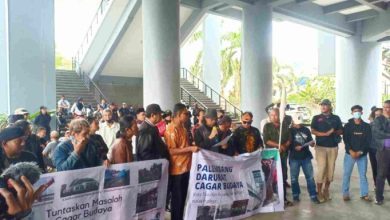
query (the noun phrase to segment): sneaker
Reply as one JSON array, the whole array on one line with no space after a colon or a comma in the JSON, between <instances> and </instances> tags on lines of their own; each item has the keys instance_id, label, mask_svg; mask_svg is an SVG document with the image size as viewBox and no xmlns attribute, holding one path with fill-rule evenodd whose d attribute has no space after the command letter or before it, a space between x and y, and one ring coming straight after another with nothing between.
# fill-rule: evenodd
<instances>
[{"instance_id":1,"label":"sneaker","mask_svg":"<svg viewBox=\"0 0 390 220\"><path fill-rule=\"evenodd\" d=\"M372 202L372 200L370 196L367 195L365 196L360 197L361 199L367 202Z\"/></svg>"},{"instance_id":2,"label":"sneaker","mask_svg":"<svg viewBox=\"0 0 390 220\"><path fill-rule=\"evenodd\" d=\"M383 205L383 200L375 200L375 204L378 205Z\"/></svg>"},{"instance_id":3,"label":"sneaker","mask_svg":"<svg viewBox=\"0 0 390 220\"><path fill-rule=\"evenodd\" d=\"M351 199L349 195L344 195L343 198L344 201L350 201Z\"/></svg>"},{"instance_id":4,"label":"sneaker","mask_svg":"<svg viewBox=\"0 0 390 220\"><path fill-rule=\"evenodd\" d=\"M318 201L321 203L325 202L325 199L322 193L320 191L317 196Z\"/></svg>"},{"instance_id":5,"label":"sneaker","mask_svg":"<svg viewBox=\"0 0 390 220\"><path fill-rule=\"evenodd\" d=\"M315 198L311 198L311 201L316 204L320 204L321 203L317 197L313 197Z\"/></svg>"},{"instance_id":6,"label":"sneaker","mask_svg":"<svg viewBox=\"0 0 390 220\"><path fill-rule=\"evenodd\" d=\"M327 201L332 200L332 198L330 196L329 189L327 190L324 189L323 192L324 199Z\"/></svg>"}]
</instances>

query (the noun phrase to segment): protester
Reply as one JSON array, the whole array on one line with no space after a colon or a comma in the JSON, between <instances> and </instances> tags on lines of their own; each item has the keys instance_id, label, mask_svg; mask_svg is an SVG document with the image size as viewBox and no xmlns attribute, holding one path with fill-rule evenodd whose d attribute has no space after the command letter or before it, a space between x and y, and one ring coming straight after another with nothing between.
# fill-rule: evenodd
<instances>
[{"instance_id":1,"label":"protester","mask_svg":"<svg viewBox=\"0 0 390 220\"><path fill-rule=\"evenodd\" d=\"M118 109L116 104L115 103L111 103L108 108L110 111L111 109L112 115L112 119L114 122L118 122L119 120Z\"/></svg>"},{"instance_id":2,"label":"protester","mask_svg":"<svg viewBox=\"0 0 390 220\"><path fill-rule=\"evenodd\" d=\"M37 158L30 152L24 150L25 139L26 139L23 129L17 126L14 126L3 129L0 133L0 141L1 145L0 154L0 173L1 173L12 164L20 162L34 162L38 164Z\"/></svg>"},{"instance_id":3,"label":"protester","mask_svg":"<svg viewBox=\"0 0 390 220\"><path fill-rule=\"evenodd\" d=\"M293 204L287 198L286 190L287 174L287 160L289 147L291 143L291 135L288 124L285 121L281 124L279 114L280 113L278 108L275 108L270 111L269 115L271 122L266 124L264 127L263 137L264 135L264 141L266 148L275 148L279 150L281 159L282 170L283 178L284 202L285 206L292 206Z\"/></svg>"},{"instance_id":4,"label":"protester","mask_svg":"<svg viewBox=\"0 0 390 220\"><path fill-rule=\"evenodd\" d=\"M194 118L196 118L197 123L195 124L194 125L191 130L192 136L195 136L195 133L198 128L203 124L204 120L205 110L200 108L199 107L195 115L194 114ZM193 144L195 144L194 142Z\"/></svg>"},{"instance_id":5,"label":"protester","mask_svg":"<svg viewBox=\"0 0 390 220\"><path fill-rule=\"evenodd\" d=\"M128 107L127 103L123 102L122 105L122 106L123 107L119 108L118 113L119 117L121 117L125 116L130 115L130 111Z\"/></svg>"},{"instance_id":6,"label":"protester","mask_svg":"<svg viewBox=\"0 0 390 220\"><path fill-rule=\"evenodd\" d=\"M321 107L321 114L314 116L311 123L311 128L312 132L316 137L316 147L315 147L317 166L317 186L318 198L320 202L326 201L331 199L329 189L334 176L335 166L336 161L338 153L338 145L341 140L342 128L342 124L340 118L332 113L332 109L331 102L327 99L325 99L320 103ZM324 182L325 184L324 189L323 186Z\"/></svg>"},{"instance_id":7,"label":"protester","mask_svg":"<svg viewBox=\"0 0 390 220\"><path fill-rule=\"evenodd\" d=\"M24 120L28 121L29 119L29 112L24 108L19 108L14 111L14 114L9 115L8 118L8 124L12 125L13 124L17 121L20 120Z\"/></svg>"},{"instance_id":8,"label":"protester","mask_svg":"<svg viewBox=\"0 0 390 220\"><path fill-rule=\"evenodd\" d=\"M162 115L162 119L163 118L161 121L156 124L157 129L158 127L159 135L162 137L164 137L164 134L166 130L167 125L171 122L172 112L169 110L165 111Z\"/></svg>"},{"instance_id":9,"label":"protester","mask_svg":"<svg viewBox=\"0 0 390 220\"><path fill-rule=\"evenodd\" d=\"M95 133L100 135L102 135L101 136L109 149L110 150L116 138L116 135L119 130L120 130L120 126L118 122L115 122L112 118L112 111L109 109L105 109L103 113L103 121L99 126L99 130Z\"/></svg>"},{"instance_id":10,"label":"protester","mask_svg":"<svg viewBox=\"0 0 390 220\"><path fill-rule=\"evenodd\" d=\"M68 140L70 137L70 132L68 129L66 132L65 130L64 136L59 138L59 142L62 142Z\"/></svg>"},{"instance_id":11,"label":"protester","mask_svg":"<svg viewBox=\"0 0 390 220\"><path fill-rule=\"evenodd\" d=\"M35 135L38 137L40 146L41 148L45 148L46 144L47 144L46 135L47 133L46 128L42 127L38 127L36 130Z\"/></svg>"},{"instance_id":12,"label":"protester","mask_svg":"<svg viewBox=\"0 0 390 220\"><path fill-rule=\"evenodd\" d=\"M138 131L138 127L136 123L136 120L131 116L123 116L119 121L120 127L120 129L117 133L117 138L113 144L111 149L111 153L109 153L109 160L111 164L113 164L128 163L133 161L132 138L133 136L137 135Z\"/></svg>"},{"instance_id":13,"label":"protester","mask_svg":"<svg viewBox=\"0 0 390 220\"><path fill-rule=\"evenodd\" d=\"M57 106L60 112L63 112L64 114L68 114L70 106L70 104L68 100L66 100L64 95L61 95L61 97L59 101L57 102Z\"/></svg>"},{"instance_id":14,"label":"protester","mask_svg":"<svg viewBox=\"0 0 390 220\"><path fill-rule=\"evenodd\" d=\"M146 116L145 113L145 109L143 108L138 108L136 111L136 120L138 127L144 122Z\"/></svg>"},{"instance_id":15,"label":"protester","mask_svg":"<svg viewBox=\"0 0 390 220\"><path fill-rule=\"evenodd\" d=\"M165 138L168 148L170 156L169 158L170 166L170 183L171 181L170 191L172 196L171 203L171 220L183 220L184 209L189 181L189 174L191 167L191 161L192 153L200 149L196 146L189 146L187 132L184 126L184 124L189 118L187 109L185 105L178 103L173 107L173 119L171 124L169 124L165 133Z\"/></svg>"},{"instance_id":16,"label":"protester","mask_svg":"<svg viewBox=\"0 0 390 220\"><path fill-rule=\"evenodd\" d=\"M372 141L370 144L369 153L369 157L372 171L374 183L374 187L376 186L377 170L377 165L376 152L377 152L375 144L374 145ZM376 108L375 106L371 108L371 113L369 117L370 125L372 127L373 122L378 116L383 115L383 109L381 108ZM387 180L389 186L390 184L390 172L387 176Z\"/></svg>"},{"instance_id":17,"label":"protester","mask_svg":"<svg viewBox=\"0 0 390 220\"><path fill-rule=\"evenodd\" d=\"M85 119L75 119L70 122L69 128L71 136L70 139L60 143L54 152L54 163L58 171L74 170L79 169L94 167L102 165L102 161L99 157L99 155L95 147L92 142L89 142L89 131L90 127L88 123Z\"/></svg>"},{"instance_id":18,"label":"protester","mask_svg":"<svg viewBox=\"0 0 390 220\"><path fill-rule=\"evenodd\" d=\"M219 120L225 116L225 111L222 109L218 109L217 112L217 116L218 120Z\"/></svg>"},{"instance_id":19,"label":"protester","mask_svg":"<svg viewBox=\"0 0 390 220\"><path fill-rule=\"evenodd\" d=\"M217 113L216 109L208 109L203 122L201 126L197 129L196 129L194 137L195 145L200 147L200 148L208 150L217 151L217 149L212 149L213 145L217 144L219 141L218 137L217 120Z\"/></svg>"},{"instance_id":20,"label":"protester","mask_svg":"<svg viewBox=\"0 0 390 220\"><path fill-rule=\"evenodd\" d=\"M24 136L26 137L24 146L24 150L30 152L36 157L38 166L42 169L43 173L44 172L46 171L43 157L42 153L43 149L41 146L41 142L39 137L37 135L33 134L32 133L31 125L28 121L24 120L20 120L16 122L15 122L14 126L16 126L20 128L24 131Z\"/></svg>"},{"instance_id":21,"label":"protester","mask_svg":"<svg viewBox=\"0 0 390 220\"><path fill-rule=\"evenodd\" d=\"M33 123L36 126L40 126L45 128L46 130L46 134L45 138L48 142L49 138L49 135L51 131L50 124L51 120L51 116L48 114L47 107L43 106L40 107L40 112L38 116L35 119Z\"/></svg>"},{"instance_id":22,"label":"protester","mask_svg":"<svg viewBox=\"0 0 390 220\"><path fill-rule=\"evenodd\" d=\"M101 135L97 134L96 132L100 129L98 120L96 118L92 117L91 117L87 119L90 126L89 141L91 141L96 148L97 153L98 151L99 157L100 159L104 161L104 163L108 163L107 158L108 150L109 152L108 148Z\"/></svg>"},{"instance_id":23,"label":"protester","mask_svg":"<svg viewBox=\"0 0 390 220\"><path fill-rule=\"evenodd\" d=\"M107 104L105 99L101 99L100 104L99 103L100 108L104 110L108 108L109 107L108 102Z\"/></svg>"},{"instance_id":24,"label":"protester","mask_svg":"<svg viewBox=\"0 0 390 220\"><path fill-rule=\"evenodd\" d=\"M232 137L233 145L237 148L236 151L240 154L253 152L263 147L263 141L260 135L260 131L255 127L251 126L253 121L253 114L250 112L244 112L241 117L241 121L242 125L235 130Z\"/></svg>"},{"instance_id":25,"label":"protester","mask_svg":"<svg viewBox=\"0 0 390 220\"><path fill-rule=\"evenodd\" d=\"M86 109L83 102L83 98L81 97L79 97L75 103L73 105L71 109L71 111L72 115L76 118L84 118L86 113Z\"/></svg>"},{"instance_id":26,"label":"protester","mask_svg":"<svg viewBox=\"0 0 390 220\"><path fill-rule=\"evenodd\" d=\"M230 130L232 122L232 120L229 116L225 115L220 119L218 121L218 130L217 128L218 134L218 141L222 141L232 135L232 131ZM227 143L219 146L213 147L213 151L229 156L233 156L236 155L236 149L233 145L231 137Z\"/></svg>"},{"instance_id":27,"label":"protester","mask_svg":"<svg viewBox=\"0 0 390 220\"><path fill-rule=\"evenodd\" d=\"M377 169L376 190L376 199L375 203L382 206L384 199L384 195L383 197L384 189L385 179L388 175L390 171L390 100L385 100L383 107L383 115L376 117L372 125L373 143L377 150L376 159L377 157L377 165L378 171Z\"/></svg>"},{"instance_id":28,"label":"protester","mask_svg":"<svg viewBox=\"0 0 390 220\"><path fill-rule=\"evenodd\" d=\"M42 153L44 157L45 164L50 167L55 167L54 165L53 154L55 150L59 143L59 133L56 131L52 131L50 134L50 141L44 149Z\"/></svg>"},{"instance_id":29,"label":"protester","mask_svg":"<svg viewBox=\"0 0 390 220\"><path fill-rule=\"evenodd\" d=\"M307 184L307 188L311 201L317 204L320 202L317 197L316 187L314 177L313 167L311 161L313 157L309 147L314 147L314 142L310 131L307 127L303 126L303 119L297 119L293 121L291 132L291 144L289 150L289 159L292 193L294 202L300 202L300 194L301 192L299 182L300 169L302 168Z\"/></svg>"},{"instance_id":30,"label":"protester","mask_svg":"<svg viewBox=\"0 0 390 220\"><path fill-rule=\"evenodd\" d=\"M145 122L141 124L137 138L137 158L139 161L148 160L159 159L163 158L168 159L168 152L166 144L163 141L159 134L158 128L155 126L161 121L161 117L162 110L158 104L149 104L146 109L146 117Z\"/></svg>"},{"instance_id":31,"label":"protester","mask_svg":"<svg viewBox=\"0 0 390 220\"><path fill-rule=\"evenodd\" d=\"M346 153L344 159L344 171L342 188L343 198L344 201L349 201L350 199L349 186L350 188L350 180L354 165L357 164L360 178L360 198L365 201L371 202L372 201L368 194L368 183L366 175L367 169L367 153L369 149L371 140L371 129L370 125L362 120L361 117L363 113L363 109L360 105L356 105L351 107L351 111L353 116L344 127L343 134L343 141L344 139Z\"/></svg>"}]
</instances>

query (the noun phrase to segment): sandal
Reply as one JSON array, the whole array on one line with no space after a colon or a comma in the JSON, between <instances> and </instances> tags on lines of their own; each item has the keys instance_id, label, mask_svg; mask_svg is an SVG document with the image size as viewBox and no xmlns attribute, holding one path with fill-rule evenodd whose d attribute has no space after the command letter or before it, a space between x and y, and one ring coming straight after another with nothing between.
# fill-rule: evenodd
<instances>
[{"instance_id":1,"label":"sandal","mask_svg":"<svg viewBox=\"0 0 390 220\"><path fill-rule=\"evenodd\" d=\"M367 195L359 198L361 198L361 199L367 202L372 202L372 199Z\"/></svg>"}]
</instances>

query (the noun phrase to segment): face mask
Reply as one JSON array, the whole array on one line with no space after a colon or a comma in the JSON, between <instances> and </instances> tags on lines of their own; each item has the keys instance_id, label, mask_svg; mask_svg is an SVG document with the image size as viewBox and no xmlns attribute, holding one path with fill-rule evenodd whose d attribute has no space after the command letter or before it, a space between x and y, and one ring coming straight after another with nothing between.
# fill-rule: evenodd
<instances>
[{"instance_id":1,"label":"face mask","mask_svg":"<svg viewBox=\"0 0 390 220\"><path fill-rule=\"evenodd\" d=\"M360 119L362 114L360 113L362 112L354 112L353 114L353 118L356 119Z\"/></svg>"}]
</instances>

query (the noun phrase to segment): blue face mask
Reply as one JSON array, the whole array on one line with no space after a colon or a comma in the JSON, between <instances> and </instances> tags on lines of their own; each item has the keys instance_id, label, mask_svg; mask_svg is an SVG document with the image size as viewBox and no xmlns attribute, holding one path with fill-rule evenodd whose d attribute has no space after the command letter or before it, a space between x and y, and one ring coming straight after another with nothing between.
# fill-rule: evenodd
<instances>
[{"instance_id":1,"label":"blue face mask","mask_svg":"<svg viewBox=\"0 0 390 220\"><path fill-rule=\"evenodd\" d=\"M362 114L361 112L354 112L353 114L353 118L356 119L360 119Z\"/></svg>"}]
</instances>

